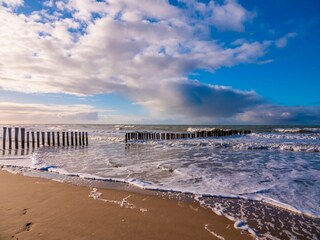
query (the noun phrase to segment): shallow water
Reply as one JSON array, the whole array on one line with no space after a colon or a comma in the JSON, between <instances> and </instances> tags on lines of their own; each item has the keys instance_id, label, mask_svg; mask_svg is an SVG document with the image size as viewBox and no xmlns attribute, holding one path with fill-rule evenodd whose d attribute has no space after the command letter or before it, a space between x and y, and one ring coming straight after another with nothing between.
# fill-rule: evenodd
<instances>
[{"instance_id":1,"label":"shallow water","mask_svg":"<svg viewBox=\"0 0 320 240\"><path fill-rule=\"evenodd\" d=\"M22 166L30 168L47 170L64 174L96 179L110 179L128 183L145 189L169 190L193 193L200 196L206 195L256 200L268 203L316 218L320 217L320 127L279 126L161 126L86 125L44 125L39 128L34 126L24 126L28 129L56 131L89 131L89 147L68 147L54 148L46 147L23 153L5 150L0 158L0 165ZM131 143L124 144L124 132L140 130L155 131L190 131L200 128L216 128L231 129L250 129L254 133L244 136L235 136L201 139L172 140ZM240 219L239 215L230 213L235 221ZM312 240L315 235L310 234L308 238Z\"/></svg>"}]
</instances>

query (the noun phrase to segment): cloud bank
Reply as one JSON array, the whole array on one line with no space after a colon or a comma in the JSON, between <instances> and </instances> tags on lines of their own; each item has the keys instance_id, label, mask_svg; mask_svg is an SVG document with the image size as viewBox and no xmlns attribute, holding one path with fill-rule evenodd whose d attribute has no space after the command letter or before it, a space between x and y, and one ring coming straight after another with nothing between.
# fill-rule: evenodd
<instances>
[{"instance_id":1,"label":"cloud bank","mask_svg":"<svg viewBox=\"0 0 320 240\"><path fill-rule=\"evenodd\" d=\"M32 104L5 102L1 102L0 105L1 118L0 123L9 123L7 122L16 123L67 123L71 121L77 123L89 122L98 120L98 112L92 107L88 105L56 105L36 104Z\"/></svg>"},{"instance_id":2,"label":"cloud bank","mask_svg":"<svg viewBox=\"0 0 320 240\"><path fill-rule=\"evenodd\" d=\"M262 98L253 92L247 92L225 87L205 84L187 79L187 75L196 70L215 71L222 67L229 67L245 63L259 63L259 59L266 54L270 46L284 47L291 35L277 41L240 41L231 46L212 38L210 29L214 28L220 31L244 31L246 25L254 19L255 13L249 11L234 0L227 0L221 3L214 1L205 3L194 0L179 0L176 6L165 0L107 0L103 1L87 0L71 0L45 1L41 10L26 15L18 10L23 7L23 1L19 0L11 1L1 0L0 7L0 89L11 91L29 93L62 93L83 96L116 93L146 107L152 116L169 116L214 119L233 117L235 120L240 113L244 121L258 119L254 114L250 114L250 109L255 108L259 110L264 102Z\"/></svg>"}]
</instances>

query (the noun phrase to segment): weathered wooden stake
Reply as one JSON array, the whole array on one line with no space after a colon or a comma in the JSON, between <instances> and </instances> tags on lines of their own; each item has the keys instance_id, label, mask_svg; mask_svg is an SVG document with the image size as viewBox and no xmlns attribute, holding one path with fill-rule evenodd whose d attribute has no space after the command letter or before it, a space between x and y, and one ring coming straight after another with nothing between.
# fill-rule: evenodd
<instances>
[{"instance_id":1,"label":"weathered wooden stake","mask_svg":"<svg viewBox=\"0 0 320 240\"><path fill-rule=\"evenodd\" d=\"M27 149L31 148L30 147L30 133L28 132L26 133L27 139Z\"/></svg>"},{"instance_id":2,"label":"weathered wooden stake","mask_svg":"<svg viewBox=\"0 0 320 240\"><path fill-rule=\"evenodd\" d=\"M19 132L19 128L15 128L15 149L18 149L18 140Z\"/></svg>"},{"instance_id":3,"label":"weathered wooden stake","mask_svg":"<svg viewBox=\"0 0 320 240\"><path fill-rule=\"evenodd\" d=\"M83 147L85 144L85 140L84 135L85 135L83 131L82 133L82 143Z\"/></svg>"},{"instance_id":4,"label":"weathered wooden stake","mask_svg":"<svg viewBox=\"0 0 320 240\"><path fill-rule=\"evenodd\" d=\"M65 145L65 132L62 132L62 143L64 147Z\"/></svg>"},{"instance_id":5,"label":"weathered wooden stake","mask_svg":"<svg viewBox=\"0 0 320 240\"><path fill-rule=\"evenodd\" d=\"M55 132L52 132L52 144L54 148L55 146Z\"/></svg>"},{"instance_id":6,"label":"weathered wooden stake","mask_svg":"<svg viewBox=\"0 0 320 240\"><path fill-rule=\"evenodd\" d=\"M32 130L31 134L32 148L35 148L35 136L33 131Z\"/></svg>"},{"instance_id":7,"label":"weathered wooden stake","mask_svg":"<svg viewBox=\"0 0 320 240\"><path fill-rule=\"evenodd\" d=\"M12 147L12 129L10 128L8 128L8 132L9 144L9 148L11 151Z\"/></svg>"},{"instance_id":8,"label":"weathered wooden stake","mask_svg":"<svg viewBox=\"0 0 320 240\"><path fill-rule=\"evenodd\" d=\"M25 128L21 128L21 148L24 149L25 149Z\"/></svg>"},{"instance_id":9,"label":"weathered wooden stake","mask_svg":"<svg viewBox=\"0 0 320 240\"><path fill-rule=\"evenodd\" d=\"M78 144L78 132L75 132L75 146L79 145Z\"/></svg>"},{"instance_id":10,"label":"weathered wooden stake","mask_svg":"<svg viewBox=\"0 0 320 240\"><path fill-rule=\"evenodd\" d=\"M60 132L57 132L57 146L60 147Z\"/></svg>"},{"instance_id":11,"label":"weathered wooden stake","mask_svg":"<svg viewBox=\"0 0 320 240\"><path fill-rule=\"evenodd\" d=\"M71 132L71 146L74 146L74 132Z\"/></svg>"},{"instance_id":12,"label":"weathered wooden stake","mask_svg":"<svg viewBox=\"0 0 320 240\"><path fill-rule=\"evenodd\" d=\"M45 132L41 132L42 138L42 146L45 146Z\"/></svg>"},{"instance_id":13,"label":"weathered wooden stake","mask_svg":"<svg viewBox=\"0 0 320 240\"><path fill-rule=\"evenodd\" d=\"M7 128L5 127L3 127L3 149L7 148L6 147L6 136Z\"/></svg>"},{"instance_id":14,"label":"weathered wooden stake","mask_svg":"<svg viewBox=\"0 0 320 240\"><path fill-rule=\"evenodd\" d=\"M37 140L37 148L41 147L40 146L40 132L38 131L36 132Z\"/></svg>"},{"instance_id":15,"label":"weathered wooden stake","mask_svg":"<svg viewBox=\"0 0 320 240\"><path fill-rule=\"evenodd\" d=\"M81 136L81 132L79 132L79 146L83 145L82 144Z\"/></svg>"},{"instance_id":16,"label":"weathered wooden stake","mask_svg":"<svg viewBox=\"0 0 320 240\"><path fill-rule=\"evenodd\" d=\"M85 136L86 134L86 145L88 145L88 132L86 132Z\"/></svg>"},{"instance_id":17,"label":"weathered wooden stake","mask_svg":"<svg viewBox=\"0 0 320 240\"><path fill-rule=\"evenodd\" d=\"M51 145L51 141L50 137L51 133L49 132L47 132L47 145L50 146Z\"/></svg>"},{"instance_id":18,"label":"weathered wooden stake","mask_svg":"<svg viewBox=\"0 0 320 240\"><path fill-rule=\"evenodd\" d=\"M66 132L66 138L67 146L69 146L69 132Z\"/></svg>"}]
</instances>

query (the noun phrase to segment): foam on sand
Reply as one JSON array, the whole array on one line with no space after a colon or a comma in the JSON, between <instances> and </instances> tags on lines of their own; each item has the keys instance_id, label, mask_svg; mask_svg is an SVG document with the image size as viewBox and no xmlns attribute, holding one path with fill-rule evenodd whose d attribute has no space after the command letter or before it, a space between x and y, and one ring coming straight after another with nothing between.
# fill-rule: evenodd
<instances>
[{"instance_id":1,"label":"foam on sand","mask_svg":"<svg viewBox=\"0 0 320 240\"><path fill-rule=\"evenodd\" d=\"M104 199L101 198L102 194L103 193L98 192L98 189L96 188L94 188L90 191L89 196L91 198L108 203L111 203L119 205L121 207L127 208L129 209L133 209L137 207L133 204L127 201L131 196L132 195L129 195L124 198L120 201Z\"/></svg>"},{"instance_id":2,"label":"foam on sand","mask_svg":"<svg viewBox=\"0 0 320 240\"><path fill-rule=\"evenodd\" d=\"M225 238L219 235L212 230L209 229L209 224L205 224L204 228L210 233L217 238L221 240L225 240Z\"/></svg>"}]
</instances>

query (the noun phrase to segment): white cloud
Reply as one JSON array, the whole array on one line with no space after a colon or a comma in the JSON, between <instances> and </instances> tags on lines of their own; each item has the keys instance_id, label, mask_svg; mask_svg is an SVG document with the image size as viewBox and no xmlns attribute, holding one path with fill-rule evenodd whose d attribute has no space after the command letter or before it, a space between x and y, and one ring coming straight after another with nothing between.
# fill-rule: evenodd
<instances>
[{"instance_id":1,"label":"white cloud","mask_svg":"<svg viewBox=\"0 0 320 240\"><path fill-rule=\"evenodd\" d=\"M224 66L231 66L242 63L254 62L265 53L269 43L262 42L244 43L233 48L227 48L213 40L207 40L201 21L193 26L189 26L189 13L170 5L167 1L161 0L156 1L144 0L143 4L127 0L118 1L98 2L90 0L82 1L69 1L59 3L73 14L73 18L61 18L57 16L50 17L46 11L35 12L30 16L18 15L1 7L0 30L0 62L5 64L0 73L0 87L6 90L33 92L65 93L83 95L131 91L150 84L160 84L163 80L183 76L196 69L206 69L212 71ZM90 18L91 13L102 13L101 18L97 19ZM135 14L138 18L134 20L128 19L127 13ZM88 21L84 25L78 21Z\"/></svg>"},{"instance_id":2,"label":"white cloud","mask_svg":"<svg viewBox=\"0 0 320 240\"><path fill-rule=\"evenodd\" d=\"M165 0L109 0L102 2L91 0L76 1L72 0L47 1L43 10L34 12L28 16L16 13L6 7L0 7L0 89L26 93L64 93L76 95L89 95L118 93L148 108L154 117L164 113L179 117L183 116L213 118L230 117L244 112L249 108L261 103L259 96L252 92L245 92L223 87L202 84L185 78L190 72L200 69L211 71L244 63L263 63L258 59L265 55L271 43L270 41L254 42L243 39L236 41L232 47L227 47L224 43L210 38L210 28L214 26L222 30L243 31L245 23L251 20L254 15L235 1L228 0L221 4L212 1L207 5L193 0L185 1L187 8L179 8L171 5ZM70 115L70 120L77 116L81 119L96 117L94 109L82 111L76 106L77 110ZM54 107L49 107L50 111L44 114L39 110L39 116L51 116L50 112L56 113ZM59 115L65 120L69 118L66 110ZM53 14L45 8L57 6ZM204 18L199 18L197 12L201 13ZM288 34L286 38L294 37ZM19 112L16 107L11 108Z\"/></svg>"},{"instance_id":3,"label":"white cloud","mask_svg":"<svg viewBox=\"0 0 320 240\"><path fill-rule=\"evenodd\" d=\"M24 4L24 0L0 0L0 6L2 5L12 8L18 7Z\"/></svg>"},{"instance_id":4,"label":"white cloud","mask_svg":"<svg viewBox=\"0 0 320 240\"><path fill-rule=\"evenodd\" d=\"M83 104L71 105L35 104L20 103L8 102L1 102L0 105L1 119L0 123L6 123L10 122L19 123L66 123L71 121L77 123L94 121L98 120L98 110L91 106Z\"/></svg>"},{"instance_id":5,"label":"white cloud","mask_svg":"<svg viewBox=\"0 0 320 240\"><path fill-rule=\"evenodd\" d=\"M292 38L296 37L297 35L297 33L289 33L287 34L283 37L279 38L276 42L275 40L275 46L278 48L283 48L287 46L288 42L289 39Z\"/></svg>"},{"instance_id":6,"label":"white cloud","mask_svg":"<svg viewBox=\"0 0 320 240\"><path fill-rule=\"evenodd\" d=\"M212 22L218 29L225 30L243 31L244 29L244 24L249 21L250 21L254 18L255 14L246 10L246 9L234 0L226 0L223 5L216 4L214 1L211 1L209 5L211 8L212 14L210 18Z\"/></svg>"}]
</instances>

